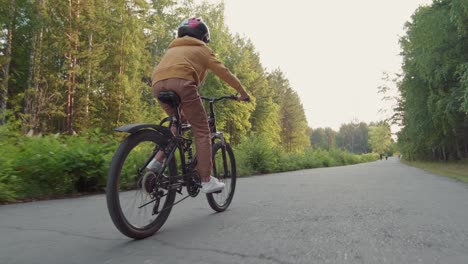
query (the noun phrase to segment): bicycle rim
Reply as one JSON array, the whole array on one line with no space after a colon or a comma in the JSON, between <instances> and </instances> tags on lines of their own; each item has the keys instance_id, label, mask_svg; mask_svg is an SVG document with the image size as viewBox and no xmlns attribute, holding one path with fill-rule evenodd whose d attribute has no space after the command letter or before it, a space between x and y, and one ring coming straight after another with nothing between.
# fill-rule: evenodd
<instances>
[{"instance_id":1,"label":"bicycle rim","mask_svg":"<svg viewBox=\"0 0 468 264\"><path fill-rule=\"evenodd\" d=\"M157 146L157 134L150 130L144 130L128 136L122 143L113 158L109 173L107 185L107 202L110 215L116 227L125 235L132 238L139 239L149 236L158 231L167 219L176 195L174 190L168 191L160 187L157 182L157 176L153 174L145 174L145 170L141 170L152 156ZM158 213L154 214L156 202L150 192L156 188L164 195L159 201L159 205L157 209ZM176 171L175 164L171 164L169 171L171 175L176 175ZM162 211L165 208L169 208Z\"/></svg>"},{"instance_id":2,"label":"bicycle rim","mask_svg":"<svg viewBox=\"0 0 468 264\"><path fill-rule=\"evenodd\" d=\"M213 167L212 172L214 177L216 177L219 181L224 183L225 187L223 191L219 193L215 193L207 194L207 198L210 205L213 210L220 212L226 210L232 201L234 195L236 184L236 165L233 151L229 144L216 143L213 147Z\"/></svg>"}]
</instances>

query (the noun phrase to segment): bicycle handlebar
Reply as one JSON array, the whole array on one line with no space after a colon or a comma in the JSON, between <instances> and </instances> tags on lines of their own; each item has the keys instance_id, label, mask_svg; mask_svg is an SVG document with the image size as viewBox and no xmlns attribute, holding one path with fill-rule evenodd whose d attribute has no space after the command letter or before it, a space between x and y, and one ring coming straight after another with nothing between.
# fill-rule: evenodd
<instances>
[{"instance_id":1,"label":"bicycle handlebar","mask_svg":"<svg viewBox=\"0 0 468 264\"><path fill-rule=\"evenodd\" d=\"M235 95L230 95L228 96L222 96L217 98L213 98L209 97L201 96L201 99L211 102L215 102L224 100L228 99L233 100L238 100L238 97Z\"/></svg>"}]
</instances>

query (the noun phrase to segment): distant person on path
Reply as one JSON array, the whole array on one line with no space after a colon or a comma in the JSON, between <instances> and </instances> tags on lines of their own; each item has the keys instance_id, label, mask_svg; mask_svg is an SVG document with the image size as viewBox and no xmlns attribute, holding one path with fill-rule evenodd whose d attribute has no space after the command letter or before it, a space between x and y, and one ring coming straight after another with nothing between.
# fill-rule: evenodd
<instances>
[{"instance_id":1,"label":"distant person on path","mask_svg":"<svg viewBox=\"0 0 468 264\"><path fill-rule=\"evenodd\" d=\"M383 158L383 154L381 152L380 154L380 160L384 159Z\"/></svg>"}]
</instances>

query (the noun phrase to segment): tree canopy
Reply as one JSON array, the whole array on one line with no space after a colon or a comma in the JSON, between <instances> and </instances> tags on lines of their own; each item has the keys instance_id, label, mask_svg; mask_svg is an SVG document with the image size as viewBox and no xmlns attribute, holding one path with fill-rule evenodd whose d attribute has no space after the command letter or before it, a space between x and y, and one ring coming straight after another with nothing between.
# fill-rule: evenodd
<instances>
[{"instance_id":1,"label":"tree canopy","mask_svg":"<svg viewBox=\"0 0 468 264\"><path fill-rule=\"evenodd\" d=\"M468 21L468 2L464 0L435 0L432 5L421 7L414 13L410 22L406 23L406 33L400 40L403 59L403 72L401 80L398 84L401 97L396 111L403 127L398 136L403 154L410 159L460 159L468 155Z\"/></svg>"}]
</instances>

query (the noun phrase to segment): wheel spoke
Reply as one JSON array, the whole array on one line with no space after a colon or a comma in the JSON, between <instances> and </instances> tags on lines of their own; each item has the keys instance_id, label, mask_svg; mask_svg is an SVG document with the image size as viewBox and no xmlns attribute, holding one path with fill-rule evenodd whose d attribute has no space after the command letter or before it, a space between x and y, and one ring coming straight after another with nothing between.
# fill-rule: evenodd
<instances>
[{"instance_id":1,"label":"wheel spoke","mask_svg":"<svg viewBox=\"0 0 468 264\"><path fill-rule=\"evenodd\" d=\"M234 156L232 150L229 145L223 146L219 143L213 147L213 175L218 178L221 182L225 183L225 189L219 193L207 194L208 201L211 207L216 211L220 212L225 210L230 204L232 200L234 193L236 180L235 169L235 163Z\"/></svg>"},{"instance_id":2,"label":"wheel spoke","mask_svg":"<svg viewBox=\"0 0 468 264\"><path fill-rule=\"evenodd\" d=\"M159 229L165 222L170 212L170 208L163 213L153 214L153 206L155 199L152 191L159 192L160 206L167 207L173 203L175 198L175 192L161 189L156 178L156 174L144 174L145 172L140 173L141 170L155 155L155 150L159 149L156 143L159 135L153 131L145 130L131 135L122 142L114 157L110 168L107 186L107 201L110 215L117 228L124 234L133 238L142 238L151 235ZM169 175L175 176L177 172L174 159L170 164L168 171ZM139 173L135 174L137 170Z\"/></svg>"}]
</instances>

